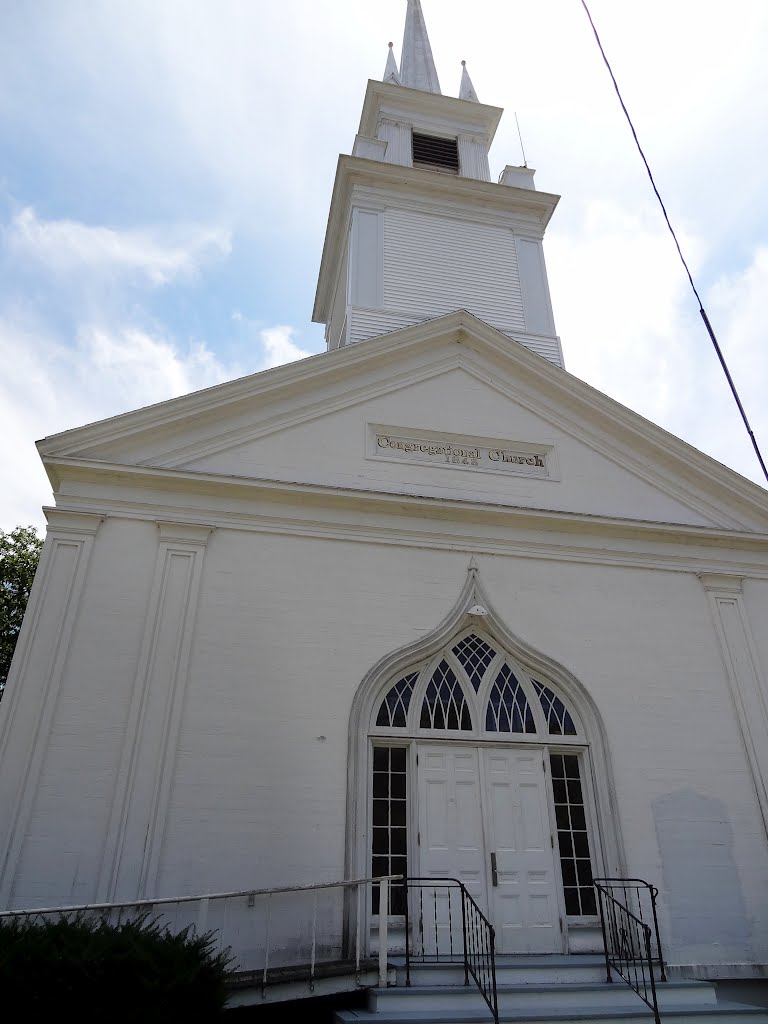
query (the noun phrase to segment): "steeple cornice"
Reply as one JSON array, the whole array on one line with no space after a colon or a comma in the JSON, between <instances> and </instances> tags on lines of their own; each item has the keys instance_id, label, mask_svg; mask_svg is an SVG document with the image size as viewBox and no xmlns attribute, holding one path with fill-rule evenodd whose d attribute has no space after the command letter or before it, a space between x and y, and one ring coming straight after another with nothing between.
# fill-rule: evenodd
<instances>
[{"instance_id":1,"label":"steeple cornice","mask_svg":"<svg viewBox=\"0 0 768 1024\"><path fill-rule=\"evenodd\" d=\"M375 139L380 118L384 117L395 120L403 119L418 127L423 120L428 120L431 127L436 127L441 121L447 129L466 132L481 137L489 147L492 142L503 112L502 108L422 91L369 79L358 132L362 136Z\"/></svg>"}]
</instances>

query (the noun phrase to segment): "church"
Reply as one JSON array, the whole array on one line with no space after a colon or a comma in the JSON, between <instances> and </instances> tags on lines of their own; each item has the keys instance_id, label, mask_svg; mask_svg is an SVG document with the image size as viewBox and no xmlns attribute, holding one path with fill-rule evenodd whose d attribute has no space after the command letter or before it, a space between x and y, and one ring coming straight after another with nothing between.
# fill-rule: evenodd
<instances>
[{"instance_id":1,"label":"church","mask_svg":"<svg viewBox=\"0 0 768 1024\"><path fill-rule=\"evenodd\" d=\"M460 880L494 927L499 955L596 953L602 948L593 878L641 878L656 886L664 958L675 971L710 979L766 977L768 955L768 492L570 375L550 302L543 239L559 197L537 190L529 167L509 166L492 182L488 154L503 110L480 102L464 67L458 99L441 92L419 0L409 0L402 59L390 50L383 81L369 81L351 153L338 159L312 319L325 325L328 352L50 437L37 445L54 492L44 549L0 713L0 909L121 902L392 875ZM364 907L363 951L373 950L382 910L375 898ZM387 917L393 936L402 925L404 889L393 886Z\"/></svg>"}]
</instances>

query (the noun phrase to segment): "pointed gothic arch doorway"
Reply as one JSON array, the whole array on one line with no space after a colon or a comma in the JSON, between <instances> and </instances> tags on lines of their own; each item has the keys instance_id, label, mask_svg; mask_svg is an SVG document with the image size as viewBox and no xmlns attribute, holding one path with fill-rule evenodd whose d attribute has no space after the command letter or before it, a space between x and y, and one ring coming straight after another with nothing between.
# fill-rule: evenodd
<instances>
[{"instance_id":1,"label":"pointed gothic arch doorway","mask_svg":"<svg viewBox=\"0 0 768 1024\"><path fill-rule=\"evenodd\" d=\"M592 875L621 874L623 861L607 748L600 716L582 685L563 668L514 637L493 612L472 566L457 604L441 626L422 641L384 659L365 678L356 697L350 721L350 777L348 797L347 867L350 873L459 878L488 915L497 931L497 950L504 953L561 952L575 947L574 936L596 926ZM394 888L389 913L396 920L403 914L404 890ZM375 919L380 912L376 895L369 911Z\"/></svg>"}]
</instances>

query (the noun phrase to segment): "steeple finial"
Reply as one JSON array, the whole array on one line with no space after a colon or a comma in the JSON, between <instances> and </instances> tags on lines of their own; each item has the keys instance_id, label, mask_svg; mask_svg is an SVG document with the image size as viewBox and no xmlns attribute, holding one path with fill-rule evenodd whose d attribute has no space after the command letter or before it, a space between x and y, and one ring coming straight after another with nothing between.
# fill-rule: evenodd
<instances>
[{"instance_id":1,"label":"steeple finial","mask_svg":"<svg viewBox=\"0 0 768 1024\"><path fill-rule=\"evenodd\" d=\"M420 0L408 0L400 68L400 81L403 86L441 94L440 86L433 58Z\"/></svg>"},{"instance_id":2,"label":"steeple finial","mask_svg":"<svg viewBox=\"0 0 768 1024\"><path fill-rule=\"evenodd\" d=\"M461 99L475 102L479 102L478 98L466 67L466 61L462 60L462 72L459 97Z\"/></svg>"},{"instance_id":3,"label":"steeple finial","mask_svg":"<svg viewBox=\"0 0 768 1024\"><path fill-rule=\"evenodd\" d=\"M385 70L383 78L384 82L398 85L402 84L393 51L393 43L389 42L389 47Z\"/></svg>"}]
</instances>

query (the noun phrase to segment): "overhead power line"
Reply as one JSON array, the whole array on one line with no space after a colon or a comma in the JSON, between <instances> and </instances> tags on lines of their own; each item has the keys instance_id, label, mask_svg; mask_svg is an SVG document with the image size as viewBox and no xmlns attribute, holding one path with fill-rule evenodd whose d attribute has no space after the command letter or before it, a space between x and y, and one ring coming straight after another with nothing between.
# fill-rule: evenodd
<instances>
[{"instance_id":1,"label":"overhead power line","mask_svg":"<svg viewBox=\"0 0 768 1024\"><path fill-rule=\"evenodd\" d=\"M638 138L633 122L624 102L615 76L607 57L588 7L585 0L580 0L588 19L604 62L611 78L618 99L628 123L638 151L645 167L652 187L662 211L666 224L673 239L679 256L699 306L699 311L713 345L764 475L768 482L768 469L762 455L756 438L750 424L712 326L707 314L675 232L669 218L666 208L656 184L649 164Z\"/></svg>"}]
</instances>

